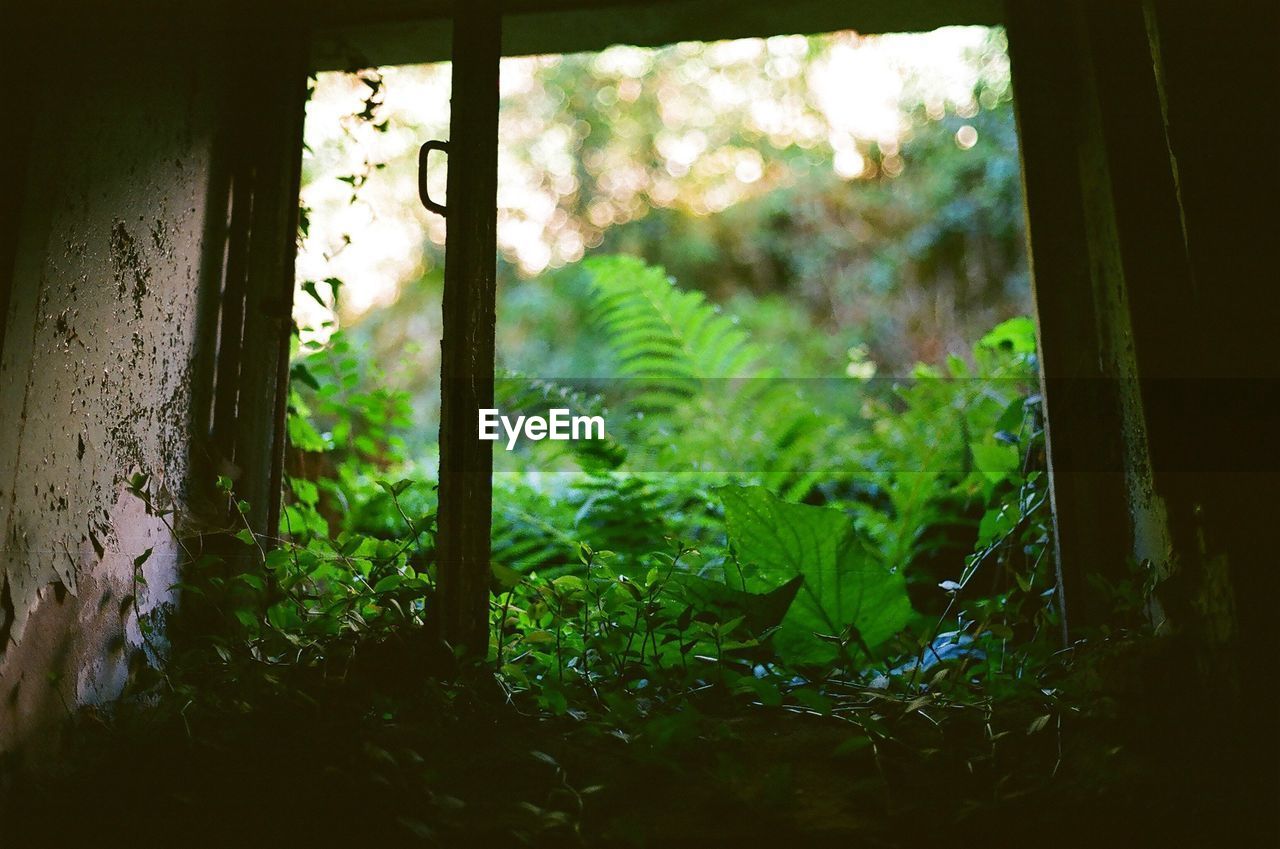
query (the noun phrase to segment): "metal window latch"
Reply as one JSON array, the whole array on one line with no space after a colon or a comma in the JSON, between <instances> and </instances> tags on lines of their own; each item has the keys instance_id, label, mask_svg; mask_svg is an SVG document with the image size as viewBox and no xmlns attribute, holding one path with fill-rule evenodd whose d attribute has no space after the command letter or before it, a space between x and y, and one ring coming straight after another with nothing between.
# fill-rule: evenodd
<instances>
[{"instance_id":1,"label":"metal window latch","mask_svg":"<svg viewBox=\"0 0 1280 849\"><path fill-rule=\"evenodd\" d=\"M431 150L438 150L446 154L448 153L449 142L437 140L429 140L420 147L418 162L418 189L420 201L426 209L442 216L446 215L446 206L431 200L428 190L428 158Z\"/></svg>"}]
</instances>

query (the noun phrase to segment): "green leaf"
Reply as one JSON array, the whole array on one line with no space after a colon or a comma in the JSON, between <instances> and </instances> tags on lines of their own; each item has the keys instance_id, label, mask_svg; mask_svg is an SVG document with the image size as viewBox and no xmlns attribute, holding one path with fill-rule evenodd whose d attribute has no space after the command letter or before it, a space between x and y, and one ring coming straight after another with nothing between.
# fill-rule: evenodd
<instances>
[{"instance_id":1,"label":"green leaf","mask_svg":"<svg viewBox=\"0 0 1280 849\"><path fill-rule=\"evenodd\" d=\"M268 552L266 556L265 563L266 568L273 571L278 571L287 568L293 564L294 553L284 548L277 548Z\"/></svg>"},{"instance_id":2,"label":"green leaf","mask_svg":"<svg viewBox=\"0 0 1280 849\"><path fill-rule=\"evenodd\" d=\"M776 627L781 623L803 583L803 578L798 575L780 586L765 593L753 593L737 589L724 583L688 573L681 573L675 577L689 606L678 621L684 623L678 626L681 631L687 629L695 611L713 613L718 621L739 617L743 618L749 631L757 635Z\"/></svg>"},{"instance_id":3,"label":"green leaf","mask_svg":"<svg viewBox=\"0 0 1280 849\"><path fill-rule=\"evenodd\" d=\"M1019 456L1016 448L1010 445L993 445L978 443L972 443L970 447L976 468L992 483L997 483L1018 469L1019 462Z\"/></svg>"},{"instance_id":4,"label":"green leaf","mask_svg":"<svg viewBox=\"0 0 1280 849\"><path fill-rule=\"evenodd\" d=\"M777 707L783 703L783 697L775 681L754 678L753 676L743 676L733 686L734 692L741 694L754 694L764 706Z\"/></svg>"},{"instance_id":5,"label":"green leaf","mask_svg":"<svg viewBox=\"0 0 1280 849\"><path fill-rule=\"evenodd\" d=\"M617 584L621 586L636 600L640 600L642 596L642 592L636 583L625 576L619 576L616 580Z\"/></svg>"},{"instance_id":6,"label":"green leaf","mask_svg":"<svg viewBox=\"0 0 1280 849\"><path fill-rule=\"evenodd\" d=\"M304 384L317 392L320 388L320 384L305 363L301 362L295 362L290 369L290 378L292 382Z\"/></svg>"},{"instance_id":7,"label":"green leaf","mask_svg":"<svg viewBox=\"0 0 1280 849\"><path fill-rule=\"evenodd\" d=\"M327 308L329 306L318 292L315 281L304 281L300 287L303 292L307 294L317 302L321 306Z\"/></svg>"},{"instance_id":8,"label":"green leaf","mask_svg":"<svg viewBox=\"0 0 1280 849\"><path fill-rule=\"evenodd\" d=\"M797 702L824 715L830 714L834 703L831 699L815 690L805 687L794 690L791 694Z\"/></svg>"},{"instance_id":9,"label":"green leaf","mask_svg":"<svg viewBox=\"0 0 1280 849\"><path fill-rule=\"evenodd\" d=\"M316 483L310 480L299 478L290 478L289 481L290 486L295 496L301 503L314 506L319 501L319 492Z\"/></svg>"},{"instance_id":10,"label":"green leaf","mask_svg":"<svg viewBox=\"0 0 1280 849\"><path fill-rule=\"evenodd\" d=\"M542 629L537 629L529 632L523 635L524 641L531 644L550 644L555 642L555 636L552 632Z\"/></svg>"},{"instance_id":11,"label":"green leaf","mask_svg":"<svg viewBox=\"0 0 1280 849\"><path fill-rule=\"evenodd\" d=\"M399 588L403 582L403 576L397 574L393 574L384 577L375 584L374 589L374 593L382 593Z\"/></svg>"},{"instance_id":12,"label":"green leaf","mask_svg":"<svg viewBox=\"0 0 1280 849\"><path fill-rule=\"evenodd\" d=\"M566 595L572 595L576 593L581 593L585 591L585 584L581 578L573 575L565 575L555 578L552 582L559 593Z\"/></svg>"},{"instance_id":13,"label":"green leaf","mask_svg":"<svg viewBox=\"0 0 1280 849\"><path fill-rule=\"evenodd\" d=\"M242 573L237 577L240 582L260 592L265 590L265 583L260 576L249 573Z\"/></svg>"},{"instance_id":14,"label":"green leaf","mask_svg":"<svg viewBox=\"0 0 1280 849\"><path fill-rule=\"evenodd\" d=\"M290 631L300 629L304 623L292 603L284 601L271 606L267 612L267 620L274 627L283 631Z\"/></svg>"},{"instance_id":15,"label":"green leaf","mask_svg":"<svg viewBox=\"0 0 1280 849\"><path fill-rule=\"evenodd\" d=\"M491 563L491 572L494 583L504 591L509 591L513 589L523 581L524 577L521 573L501 563L495 561Z\"/></svg>"},{"instance_id":16,"label":"green leaf","mask_svg":"<svg viewBox=\"0 0 1280 849\"><path fill-rule=\"evenodd\" d=\"M1001 323L986 334L979 343L982 347L993 348L1008 347L1013 353L1026 354L1035 353L1035 325L1033 320L1026 316L1018 316Z\"/></svg>"},{"instance_id":17,"label":"green leaf","mask_svg":"<svg viewBox=\"0 0 1280 849\"><path fill-rule=\"evenodd\" d=\"M297 415L290 415L287 421L287 427L290 444L296 449L306 452L323 452L329 448L329 442L304 418ZM228 480L227 487L223 492L230 492L230 481Z\"/></svg>"},{"instance_id":18,"label":"green leaf","mask_svg":"<svg viewBox=\"0 0 1280 849\"><path fill-rule=\"evenodd\" d=\"M393 484L383 480L376 481L377 485L386 492L394 497L398 496L412 486L414 481L407 479L401 479Z\"/></svg>"},{"instance_id":19,"label":"green leaf","mask_svg":"<svg viewBox=\"0 0 1280 849\"><path fill-rule=\"evenodd\" d=\"M837 633L851 625L857 629L868 648L888 640L909 622L912 612L903 575L887 569L856 535L852 521L838 510L791 503L781 500L762 487L718 487L724 507L729 537L742 559L758 564L759 572L752 580L778 582L799 574L804 581L775 638L780 654L797 663L831 663L837 656L837 648L814 635Z\"/></svg>"},{"instance_id":20,"label":"green leaf","mask_svg":"<svg viewBox=\"0 0 1280 849\"><path fill-rule=\"evenodd\" d=\"M838 758L856 755L865 751L872 746L871 738L864 734L849 737L835 747L832 751L832 756Z\"/></svg>"}]
</instances>

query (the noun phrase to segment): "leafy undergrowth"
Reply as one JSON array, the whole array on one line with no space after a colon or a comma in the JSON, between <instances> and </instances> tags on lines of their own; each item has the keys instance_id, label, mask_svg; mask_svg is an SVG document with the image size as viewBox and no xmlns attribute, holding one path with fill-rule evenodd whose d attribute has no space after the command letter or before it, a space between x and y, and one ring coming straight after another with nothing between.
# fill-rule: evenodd
<instances>
[{"instance_id":1,"label":"leafy undergrowth","mask_svg":"<svg viewBox=\"0 0 1280 849\"><path fill-rule=\"evenodd\" d=\"M279 536L255 532L231 479L219 479L212 520L179 514L144 473L128 489L171 528L186 552L180 609L139 619L145 643L123 701L73 718L58 762L38 774L5 768L4 845L255 845L620 846L725 845L1252 846L1275 764L1250 765L1250 736L1225 721L1215 693L1185 693L1176 670L1188 668L1174 639L1147 635L1148 564L1114 587L1111 624L1064 648L1054 568L1032 322L1005 321L974 347L973 366L957 359L879 388L838 382L835 397L804 398L761 364L769 359L703 299L632 259L587 263L612 359L639 399L633 418L614 412L622 439L567 450L579 473L569 487L540 486L534 473L496 487L489 631L482 645L448 645L436 637L435 487L395 434L406 400L361 377L341 336L295 364L289 433L295 450ZM526 399L590 408L597 401L546 381L521 386ZM709 439L701 393L711 380L716 382L724 425ZM135 560L136 598L147 600L146 551ZM542 456L514 458L539 473Z\"/></svg>"},{"instance_id":2,"label":"leafy undergrowth","mask_svg":"<svg viewBox=\"0 0 1280 849\"><path fill-rule=\"evenodd\" d=\"M1164 728L1148 728L1153 718L1109 700L1060 698L1047 722L1039 700L977 698L968 702L880 687L832 686L825 715L794 705L768 705L713 684L677 698L652 700L630 692L625 708L610 710L608 697L585 697L555 717L504 689L491 671L463 670L448 684L425 674L422 641L396 639L368 648L369 661L344 680L327 680L299 669L244 668L194 702L135 700L109 713L84 712L69 732L70 759L56 772L27 777L10 788L5 845L378 846L681 846L685 845L866 846L1259 846L1243 788L1211 777L1213 753L1168 749ZM1148 660L1142 643L1114 643L1083 663L1093 674L1112 665L1130 675ZM1069 665L1062 668L1064 692L1075 692Z\"/></svg>"}]
</instances>

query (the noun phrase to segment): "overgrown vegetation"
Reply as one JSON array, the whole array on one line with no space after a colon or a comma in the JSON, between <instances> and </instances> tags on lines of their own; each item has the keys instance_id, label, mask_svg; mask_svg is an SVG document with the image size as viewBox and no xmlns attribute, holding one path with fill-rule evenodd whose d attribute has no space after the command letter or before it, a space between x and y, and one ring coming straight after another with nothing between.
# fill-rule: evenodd
<instances>
[{"instance_id":1,"label":"overgrown vegetation","mask_svg":"<svg viewBox=\"0 0 1280 849\"><path fill-rule=\"evenodd\" d=\"M1007 322L983 339L974 352L978 375L956 358L942 374L922 366L914 380L873 387L853 377L836 382L847 409L840 411L833 397L808 399L764 363L765 357L722 313L633 259L613 258L587 263L597 316L629 395L608 419L627 423L604 449L592 442L567 443L582 474L543 488L517 475L496 494L494 632L490 653L514 690L531 692L543 707L565 708L572 685L675 677L670 686L686 689L714 662L737 677L748 659L743 686L791 692L792 667L827 666L848 675L908 655L951 653L982 676L1021 623L1052 635L1051 571L1031 324L1022 318ZM332 474L315 480L294 474L283 523L284 543L262 562L278 595L267 608L267 629L245 632L266 657L328 649L322 638L356 638L428 620L432 584L432 490L430 481L400 476L408 466L384 441L345 438L395 417L405 400L381 393L366 396L342 369L341 341L301 359L295 369L294 443L327 453ZM509 400L579 397L570 389L512 379L501 384ZM343 415L325 437L307 422L306 411L326 406ZM957 571L939 570L938 553L949 546ZM546 458L532 453L513 462L539 468Z\"/></svg>"},{"instance_id":2,"label":"overgrown vegetation","mask_svg":"<svg viewBox=\"0 0 1280 849\"><path fill-rule=\"evenodd\" d=\"M574 483L548 491L520 478L497 493L491 640L485 659L461 660L434 636L434 487L386 436L407 400L351 379L358 364L340 339L298 359L289 432L308 460L295 462L279 537L254 535L229 478L217 483L232 521L220 534L200 533L158 501L145 475L133 480L132 492L172 523L191 556L167 664L137 670L129 696L113 713L78 725L81 760L49 789L82 788L122 755L150 782L169 787L159 819L226 841L366 839L385 845L653 845L694 842L868 840L887 845L982 836L992 845L1073 845L1090 834L1064 812L1086 803L1123 836L1126 794L1152 791L1111 729L1130 721L1108 694L1117 669L1132 670L1143 645L1120 631L1063 653L1052 573L1034 346L1028 321L1015 318L981 339L971 368L958 361L864 393L857 377L842 381L856 408L805 414L796 426L821 428L829 451L848 444L852 462L809 484L804 463L769 465L795 441L788 428L749 430L748 420L768 420L778 383L734 395L743 413L736 470L692 476L626 468L648 438L679 447L700 426L694 403L647 406L660 425L581 456ZM751 342L733 334L730 319L632 259L589 263L600 322L636 322L672 362L718 338L734 371L758 376ZM692 375L675 366L633 373L646 403ZM696 340L675 348L644 318L650 308L670 317L669 339ZM135 783L126 780L96 795L105 810ZM632 343L623 332L612 355L625 364ZM339 416L317 428L318 410Z\"/></svg>"},{"instance_id":3,"label":"overgrown vegetation","mask_svg":"<svg viewBox=\"0 0 1280 849\"><path fill-rule=\"evenodd\" d=\"M675 206L638 213L628 197L609 197L612 228L592 221L591 193L559 192L569 225L613 249L513 284L498 405L511 414L561 406L606 417L609 439L497 449L489 642L481 657L463 656L435 634L435 459L422 423L424 405L379 370L380 353L404 344L426 286L408 286L396 310L339 330L341 279L301 280L300 291L330 317L299 334L289 396L287 481L279 529L255 534L232 478L217 478L212 515L177 515L144 473L129 490L169 523L186 552L181 608L163 627L143 618L146 645L122 703L77 722L78 761L17 797L37 819L69 792L94 800L94 819L60 819L43 834L70 838L134 828L145 783L150 830L178 829L215 845L583 845L872 844L1082 845L1106 837L1120 846L1202 838L1178 812L1220 789L1175 781L1146 724L1170 689L1145 671L1146 572L1112 589L1117 613L1110 628L1064 646L1053 551L1033 322L1024 316L996 322L968 352L912 324L921 291L969 291L970 315L1005 316L1022 271L1013 133L999 39L991 39L964 118L922 102L908 109L911 139L823 152L866 155L861 192L828 174L793 180L809 148L744 132L707 147L754 162L775 145L787 161L721 215L703 219ZM528 108L584 112L575 179L606 195L609 167L635 153L637 133L657 152L664 127L633 125L616 108L619 91L642 103L657 96L635 73L583 56L545 64ZM746 67L682 46L644 60L674 79L680 55L730 78ZM366 71L358 120L382 136L397 130L381 113L383 77ZM838 50L837 39L767 48L779 69ZM900 377L876 377L877 367L922 347L939 354ZM765 85L783 103L802 76L793 67ZM368 160L341 181L358 190L383 169ZM998 142L971 155L956 133L965 128ZM613 94L579 101L587 72ZM657 160L646 165L652 190L673 174ZM1161 823L1130 816L1154 798ZM556 346L513 344L539 334ZM723 188L722 172L698 177Z\"/></svg>"},{"instance_id":4,"label":"overgrown vegetation","mask_svg":"<svg viewBox=\"0 0 1280 849\"><path fill-rule=\"evenodd\" d=\"M727 312L787 378L830 377L875 366L881 375L906 376L917 361L938 365L949 355L967 357L974 341L999 322L1030 311L1021 208L1020 172L1007 58L1001 31L962 27L929 34L876 37L839 33L645 49L619 46L599 54L504 59L500 174L497 348L500 368L531 377L611 377L611 364L601 360L606 328L591 320L593 304L581 257L627 254L659 267ZM298 319L324 337L331 326L344 328L354 349L382 367L379 384L411 392L413 427L404 432L412 454L425 457L435 442L444 221L420 208L414 186L417 150L423 139L447 135L448 66L428 66L320 76L309 122L304 191L311 223L299 263Z\"/></svg>"},{"instance_id":5,"label":"overgrown vegetation","mask_svg":"<svg viewBox=\"0 0 1280 849\"><path fill-rule=\"evenodd\" d=\"M1043 788L1057 769L1064 718L1077 708L1053 680L1069 666L1050 658L1059 649L1030 322L1013 319L990 332L975 349L976 373L958 361L870 393L842 415L798 402L773 406L790 387L767 380L760 355L723 314L633 259L589 263L599 322L637 326L642 336L614 333L614 355L635 381L652 429L636 429L606 455L585 451L576 482L551 492L523 482L498 490L491 642L481 663L460 662L432 632L434 489L381 432L403 413L404 397L363 389L341 339L299 358L289 432L308 460L295 467L279 539L252 534L230 479L218 481L232 520L227 543L178 531L190 549L184 618L163 671L138 674L133 690L146 708L114 719L185 739L191 757L219 781L246 739L291 759L276 766L293 789L356 798L391 817L359 829L398 840L521 839L548 845L659 840L664 827L630 820L624 794L674 768L733 789L725 810L756 810L772 834L819 827L888 838L887 826L845 821L850 803L869 816L904 815L920 806L911 789L926 771L963 776L964 788L946 816L961 819L977 792L989 805ZM741 453L733 471L691 476L626 469L630 451L663 462L644 439L681 447L701 427L697 403L653 403L678 396L682 382L724 371L755 378L731 395L742 420L728 443ZM817 772L850 779L839 817L807 824L786 810L793 793L822 779L779 773L741 787L740 769L774 745L756 738L781 732L816 746ZM785 459L806 427L821 433L827 451L848 445L848 468L808 484L807 447L794 464ZM491 799L479 799L462 740L509 766L517 776ZM168 515L141 476L131 486L150 509ZM340 767L323 780L295 774L323 763ZM702 799L687 773L671 785ZM326 429L315 427L317 410L339 415ZM862 380L845 378L847 398L858 398ZM689 746L720 765L687 761ZM299 734L324 734L305 745Z\"/></svg>"}]
</instances>

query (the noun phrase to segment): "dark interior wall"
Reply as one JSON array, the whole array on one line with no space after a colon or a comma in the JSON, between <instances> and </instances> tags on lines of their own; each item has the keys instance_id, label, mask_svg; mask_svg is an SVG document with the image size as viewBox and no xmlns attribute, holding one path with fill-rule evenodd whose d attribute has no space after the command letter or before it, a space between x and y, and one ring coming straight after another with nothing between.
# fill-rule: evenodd
<instances>
[{"instance_id":1,"label":"dark interior wall","mask_svg":"<svg viewBox=\"0 0 1280 849\"><path fill-rule=\"evenodd\" d=\"M947 25L999 23L1002 0L836 0L795 0L786 4L761 0L503 0L504 52L508 55L573 52L602 49L612 44L659 45L684 40L709 40L855 29L865 33L923 31ZM117 0L111 4L84 0L47 0L39 4L0 0L0 9L8 7L39 26L60 26L71 20L85 27L122 27L135 30L152 29L179 18L195 31L259 29L309 30L313 35L315 68L319 70L439 61L449 59L449 33L455 0L368 0L359 4L341 0L220 0Z\"/></svg>"},{"instance_id":2,"label":"dark interior wall","mask_svg":"<svg viewBox=\"0 0 1280 849\"><path fill-rule=\"evenodd\" d=\"M1047 435L1057 555L1066 603L1067 621L1074 624L1098 620L1106 613L1091 603L1086 571L1107 564L1122 564L1131 554L1134 541L1124 477L1124 436L1121 432L1115 366L1104 353L1108 348L1104 298L1097 290L1110 266L1092 261L1088 249L1091 212L1087 207L1082 153L1086 150L1087 110L1092 104L1082 87L1075 22L1065 7L1046 10L1030 3L1010 2L1008 12L1009 45L1023 173L1033 293L1037 309L1042 378L1046 392Z\"/></svg>"},{"instance_id":3,"label":"dark interior wall","mask_svg":"<svg viewBox=\"0 0 1280 849\"><path fill-rule=\"evenodd\" d=\"M1177 587L1191 615L1229 603L1234 610L1232 644L1246 699L1254 713L1273 780L1276 749L1273 701L1248 695L1274 677L1278 665L1272 643L1276 618L1273 580L1278 562L1274 528L1280 505L1280 352L1280 274L1275 257L1280 161L1272 152L1273 140L1280 137L1280 117L1272 104L1280 69L1280 5L1260 2L1235 2L1200 11L1176 0L1152 0L1145 7L1193 286L1191 324L1198 333L1193 384L1184 402L1165 411L1166 449L1181 464L1180 487L1195 529L1193 540L1210 576L1219 576L1218 600L1190 585Z\"/></svg>"},{"instance_id":4,"label":"dark interior wall","mask_svg":"<svg viewBox=\"0 0 1280 849\"><path fill-rule=\"evenodd\" d=\"M504 56L597 51L614 44L657 46L688 40L706 41L791 34L809 34L851 29L866 33L928 31L942 26L972 24L992 25L1000 23L1002 10L999 0L919 0L909 3L887 3L876 0L798 0L784 4L751 0L661 0L657 2L530 0L504 3L502 46ZM360 20L316 21L312 61L318 70L351 69L374 65L419 63L448 60L450 56L450 20L443 16L378 16L376 11Z\"/></svg>"},{"instance_id":5,"label":"dark interior wall","mask_svg":"<svg viewBox=\"0 0 1280 849\"><path fill-rule=\"evenodd\" d=\"M1160 674L1180 690L1180 710L1259 719L1275 702L1252 697L1258 674L1271 675L1277 667L1270 635L1275 599L1266 586L1277 562L1269 532L1278 505L1275 435L1280 427L1275 324L1280 315L1272 250L1277 174L1275 157L1250 155L1251 146L1275 137L1276 116L1269 106L1279 52L1274 7L1246 3L1211 8L1173 2L1123 3L1080 1L1048 5L1011 0L1007 15L1026 182L1033 273L1041 336L1057 529L1069 624L1078 635L1115 620L1112 599L1096 580L1148 579L1156 583L1149 621L1171 640Z\"/></svg>"},{"instance_id":6,"label":"dark interior wall","mask_svg":"<svg viewBox=\"0 0 1280 849\"><path fill-rule=\"evenodd\" d=\"M147 474L152 494L196 526L217 527L224 519L209 486L213 474L228 474L255 497L257 526L266 531L278 493L283 371L287 350L305 73L301 39L260 33L59 28L27 30L32 50L12 67L39 67L43 99L19 116L27 147L21 191L5 195L7 304L0 368L0 753L52 738L45 735L70 708L115 699L140 657L165 654L163 630L144 638L140 614L162 625L177 601L173 591L183 551L166 523L125 490L131 475ZM241 225L238 240L230 239L233 221Z\"/></svg>"},{"instance_id":7,"label":"dark interior wall","mask_svg":"<svg viewBox=\"0 0 1280 849\"><path fill-rule=\"evenodd\" d=\"M16 224L0 376L0 576L6 601L0 631L0 750L75 705L110 699L120 692L136 652L146 651L136 611L162 611L172 600L179 551L161 522L124 491L128 476L143 471L179 505L185 500L204 236L217 93L207 66L191 61L189 46L72 41L63 46L44 40L40 54L41 90L52 94L20 117L30 142ZM140 568L148 590L135 581L134 560L149 549L153 554Z\"/></svg>"},{"instance_id":8,"label":"dark interior wall","mask_svg":"<svg viewBox=\"0 0 1280 849\"><path fill-rule=\"evenodd\" d=\"M0 351L4 343L4 322L1 318L7 314L12 282L14 255L16 249L18 229L17 225L24 193L27 150L28 124L23 121L9 121L0 137L0 172L7 190L0 192ZM16 28L6 10L0 9L0 79L17 79L23 55Z\"/></svg>"}]
</instances>

